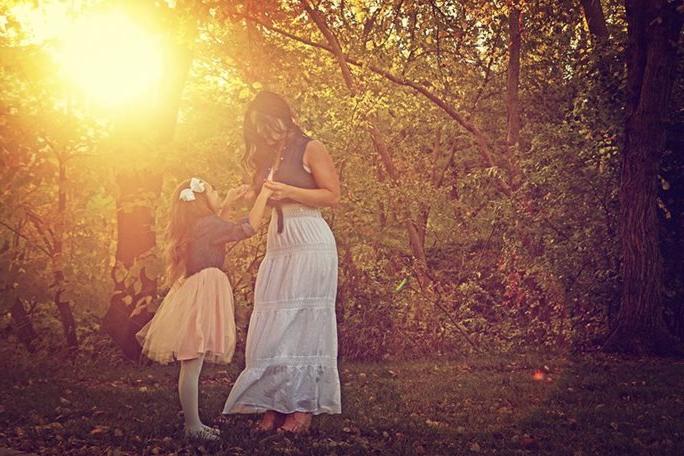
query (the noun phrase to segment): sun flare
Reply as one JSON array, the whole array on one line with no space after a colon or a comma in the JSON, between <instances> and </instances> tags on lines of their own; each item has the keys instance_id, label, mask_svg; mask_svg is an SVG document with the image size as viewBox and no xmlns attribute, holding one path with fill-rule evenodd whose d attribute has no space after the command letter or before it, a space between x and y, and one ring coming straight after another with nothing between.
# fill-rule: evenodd
<instances>
[{"instance_id":1,"label":"sun flare","mask_svg":"<svg viewBox=\"0 0 684 456\"><path fill-rule=\"evenodd\" d=\"M85 16L76 21L60 38L54 56L68 82L80 90L95 103L108 107L126 104L154 90L161 76L163 67L163 50L159 41L124 14L119 12L110 12Z\"/></svg>"}]
</instances>

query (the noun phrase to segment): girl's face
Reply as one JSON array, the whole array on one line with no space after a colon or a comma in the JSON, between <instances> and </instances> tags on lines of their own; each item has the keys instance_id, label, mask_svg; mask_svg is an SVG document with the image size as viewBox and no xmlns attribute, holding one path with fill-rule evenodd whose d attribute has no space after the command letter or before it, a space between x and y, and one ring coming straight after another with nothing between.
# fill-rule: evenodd
<instances>
[{"instance_id":1,"label":"girl's face","mask_svg":"<svg viewBox=\"0 0 684 456\"><path fill-rule=\"evenodd\" d=\"M219 211L221 204L221 200L219 195L215 188L211 184L206 183L207 188L206 193L207 199L210 207L212 211L217 212Z\"/></svg>"}]
</instances>

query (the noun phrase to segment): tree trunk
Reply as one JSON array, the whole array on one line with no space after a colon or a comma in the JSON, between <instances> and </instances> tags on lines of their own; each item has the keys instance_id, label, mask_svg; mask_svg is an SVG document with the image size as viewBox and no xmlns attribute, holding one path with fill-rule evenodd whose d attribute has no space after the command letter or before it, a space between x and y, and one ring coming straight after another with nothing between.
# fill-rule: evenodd
<instances>
[{"instance_id":1,"label":"tree trunk","mask_svg":"<svg viewBox=\"0 0 684 456\"><path fill-rule=\"evenodd\" d=\"M586 21L590 32L595 41L600 41L608 38L608 31L602 6L600 0L581 0L581 3Z\"/></svg>"},{"instance_id":2,"label":"tree trunk","mask_svg":"<svg viewBox=\"0 0 684 456\"><path fill-rule=\"evenodd\" d=\"M623 151L620 193L620 226L622 254L622 285L621 304L615 327L604 345L607 350L635 353L672 353L678 345L667 331L662 314L662 262L658 239L657 196L657 182L658 170L664 147L665 133L664 123L668 115L675 68L676 47L682 25L682 15L675 10L682 5L681 1L671 4L665 0L626 0L626 8L628 25L627 62L627 89L625 139Z\"/></svg>"},{"instance_id":3,"label":"tree trunk","mask_svg":"<svg viewBox=\"0 0 684 456\"><path fill-rule=\"evenodd\" d=\"M388 150L384 137L374 122L370 129L371 138L375 149L378 154L391 181L396 185L399 181L399 176ZM424 233L421 237L420 231L412 220L406 220L405 225L408 237L410 249L414 257L422 266L416 270L421 272L427 263L424 247Z\"/></svg>"},{"instance_id":4,"label":"tree trunk","mask_svg":"<svg viewBox=\"0 0 684 456\"><path fill-rule=\"evenodd\" d=\"M18 338L25 346L30 353L35 352L34 342L37 336L29 316L20 298L17 297L10 311L14 323Z\"/></svg>"},{"instance_id":5,"label":"tree trunk","mask_svg":"<svg viewBox=\"0 0 684 456\"><path fill-rule=\"evenodd\" d=\"M270 73L268 65L269 60L265 57L264 49L263 38L258 28L254 22L250 21L246 21L247 36L248 40L247 59L245 70L246 78L248 82L264 82ZM263 4L257 0L248 0L244 3L248 15L261 18L260 5L263 9Z\"/></svg>"},{"instance_id":6,"label":"tree trunk","mask_svg":"<svg viewBox=\"0 0 684 456\"><path fill-rule=\"evenodd\" d=\"M672 151L663 158L660 173L668 184L659 188L659 195L669 212L661 212L660 216L661 228L661 250L664 256L664 276L668 292L664 301L665 306L670 315L666 321L672 333L679 338L684 339L684 273L684 214L684 110L680 110L676 118L668 125L666 149Z\"/></svg>"},{"instance_id":7,"label":"tree trunk","mask_svg":"<svg viewBox=\"0 0 684 456\"><path fill-rule=\"evenodd\" d=\"M54 289L54 302L58 310L60 320L63 327L65 338L68 346L73 349L78 347L78 342L76 332L76 326L72 311L70 302L63 298L65 291L64 258L63 246L65 226L66 196L66 157L63 151L58 154L59 167L58 186L58 209L55 226L54 246L52 257L54 281L53 285Z\"/></svg>"},{"instance_id":8,"label":"tree trunk","mask_svg":"<svg viewBox=\"0 0 684 456\"><path fill-rule=\"evenodd\" d=\"M119 172L116 178L118 190L117 200L117 246L115 264L111 271L114 287L109 309L103 318L102 327L117 343L127 357L136 361L140 359L141 348L134 335L153 317L150 308L158 293L158 274L154 271L161 260L152 255L156 246L155 221L156 205L160 198L162 183L162 174L156 170L143 168L136 170L126 169ZM147 139L156 147L170 143L173 139L182 91L192 62L192 51L182 44L174 43L173 52L168 53L167 74L161 85L161 97L145 122L141 122L136 116L135 126L125 122L118 124L120 137L136 137L133 142L122 141L121 147L140 147ZM149 151L147 147L143 146L144 153Z\"/></svg>"},{"instance_id":9,"label":"tree trunk","mask_svg":"<svg viewBox=\"0 0 684 456\"><path fill-rule=\"evenodd\" d=\"M117 199L117 237L116 262L112 270L112 276L114 287L109 309L103 319L102 327L119 345L127 357L138 361L141 349L134 335L153 317L147 306L157 295L157 276L149 272L144 263L147 258L157 261L149 256L156 246L155 223L155 207L148 202L158 200L161 190L162 179L159 173L153 174L141 171L118 174L117 181L119 192ZM141 194L155 195L153 198L141 201Z\"/></svg>"},{"instance_id":10,"label":"tree trunk","mask_svg":"<svg viewBox=\"0 0 684 456\"><path fill-rule=\"evenodd\" d=\"M522 15L519 7L515 4L510 7L509 16L509 37L507 87L507 121L506 158L511 175L512 188L517 188L520 182L521 173L519 169L518 161L519 149L519 140L521 125L519 94L520 66L521 40L521 23Z\"/></svg>"},{"instance_id":11,"label":"tree trunk","mask_svg":"<svg viewBox=\"0 0 684 456\"><path fill-rule=\"evenodd\" d=\"M509 158L514 151L519 142L519 134L521 126L520 113L519 96L520 61L521 39L520 28L521 16L521 12L519 8L514 6L510 8L509 17L509 59L507 81L507 143L509 151Z\"/></svg>"}]
</instances>

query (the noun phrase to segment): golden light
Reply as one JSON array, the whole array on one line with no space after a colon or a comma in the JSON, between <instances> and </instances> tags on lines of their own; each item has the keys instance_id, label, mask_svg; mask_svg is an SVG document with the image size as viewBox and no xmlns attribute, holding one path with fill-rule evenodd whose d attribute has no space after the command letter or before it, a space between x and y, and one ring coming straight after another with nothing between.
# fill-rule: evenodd
<instances>
[{"instance_id":1,"label":"golden light","mask_svg":"<svg viewBox=\"0 0 684 456\"><path fill-rule=\"evenodd\" d=\"M104 106L111 107L125 104L154 90L161 78L163 67L163 49L158 39L148 33L131 19L121 12L109 12L89 15L78 19L59 39L59 44L53 54L68 82L84 92L86 96L94 102Z\"/></svg>"},{"instance_id":2,"label":"golden light","mask_svg":"<svg viewBox=\"0 0 684 456\"><path fill-rule=\"evenodd\" d=\"M543 371L539 370L535 370L535 371L532 375L533 379L536 381L542 381L545 379L545 375Z\"/></svg>"}]
</instances>

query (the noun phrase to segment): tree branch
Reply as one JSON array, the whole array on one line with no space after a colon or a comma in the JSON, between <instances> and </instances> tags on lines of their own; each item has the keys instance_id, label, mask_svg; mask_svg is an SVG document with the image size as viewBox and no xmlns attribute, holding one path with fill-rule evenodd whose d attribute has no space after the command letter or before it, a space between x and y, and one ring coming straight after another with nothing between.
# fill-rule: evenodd
<instances>
[{"instance_id":1,"label":"tree branch","mask_svg":"<svg viewBox=\"0 0 684 456\"><path fill-rule=\"evenodd\" d=\"M18 236L25 240L31 245L39 249L49 257L51 257L51 253L46 249L40 245L35 243L34 241L13 227L4 222L0 220L0 224L4 226Z\"/></svg>"},{"instance_id":2,"label":"tree branch","mask_svg":"<svg viewBox=\"0 0 684 456\"><path fill-rule=\"evenodd\" d=\"M493 167L497 165L493 157L492 142L476 125L469 121L452 106L423 86L415 82L402 78L374 65L364 64L358 60L343 54L335 57L339 63L344 63L366 69L398 85L410 88L422 95L445 112L462 127L472 135L476 143L484 164L488 167ZM326 44L317 42L298 36L267 23L257 18L235 12L233 15L256 23L273 32L314 48L320 49L335 55L337 50ZM509 185L504 180L499 180L499 187L505 194L510 195L512 191ZM343 52L338 47L337 51L341 54Z\"/></svg>"}]
</instances>

